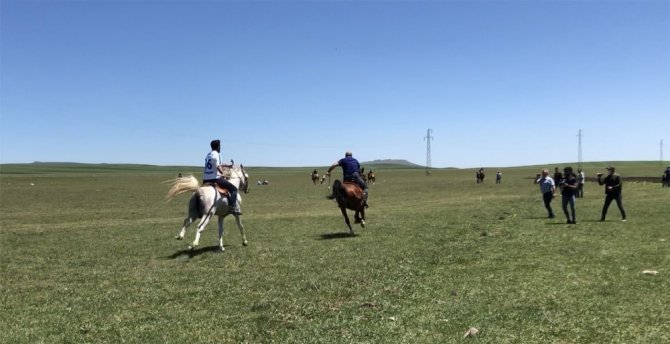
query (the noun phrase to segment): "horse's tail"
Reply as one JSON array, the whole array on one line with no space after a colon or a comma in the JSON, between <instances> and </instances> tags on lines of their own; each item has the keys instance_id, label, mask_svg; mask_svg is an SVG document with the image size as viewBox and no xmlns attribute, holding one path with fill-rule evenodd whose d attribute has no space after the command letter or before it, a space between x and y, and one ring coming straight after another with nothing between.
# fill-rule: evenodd
<instances>
[{"instance_id":1,"label":"horse's tail","mask_svg":"<svg viewBox=\"0 0 670 344\"><path fill-rule=\"evenodd\" d=\"M187 191L196 191L199 186L199 182L194 176L190 175L185 177L180 177L170 181L167 181L172 185L166 196L166 198L168 201L180 194Z\"/></svg>"},{"instance_id":2,"label":"horse's tail","mask_svg":"<svg viewBox=\"0 0 670 344\"><path fill-rule=\"evenodd\" d=\"M332 193L326 197L329 199L337 199L339 204L339 201L346 199L346 191L343 184L340 180L336 179L333 183L332 188L331 186Z\"/></svg>"}]
</instances>

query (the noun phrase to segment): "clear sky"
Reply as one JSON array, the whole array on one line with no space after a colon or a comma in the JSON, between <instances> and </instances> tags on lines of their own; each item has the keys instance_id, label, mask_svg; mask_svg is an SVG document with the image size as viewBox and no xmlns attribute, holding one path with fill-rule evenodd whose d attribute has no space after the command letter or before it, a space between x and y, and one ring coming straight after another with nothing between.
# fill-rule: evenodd
<instances>
[{"instance_id":1,"label":"clear sky","mask_svg":"<svg viewBox=\"0 0 670 344\"><path fill-rule=\"evenodd\" d=\"M359 160L405 159L422 165L426 163L426 131L432 129L432 167L510 166L578 161L578 129L583 129L583 161L659 160L661 139L665 139L665 160L670 156L670 1L429 1L355 1L239 2L217 1L0 1L1 72L0 77L0 164L40 161L174 165L202 165L212 139L222 139L222 157L251 166L325 166L352 150Z\"/></svg>"}]
</instances>

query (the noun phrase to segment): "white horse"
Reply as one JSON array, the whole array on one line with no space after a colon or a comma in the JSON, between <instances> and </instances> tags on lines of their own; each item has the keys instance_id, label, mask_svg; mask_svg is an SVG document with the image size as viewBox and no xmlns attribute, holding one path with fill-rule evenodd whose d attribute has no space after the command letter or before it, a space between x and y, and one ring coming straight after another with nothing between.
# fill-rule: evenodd
<instances>
[{"instance_id":1,"label":"white horse","mask_svg":"<svg viewBox=\"0 0 670 344\"><path fill-rule=\"evenodd\" d=\"M189 202L188 215L184 221L181 230L176 238L177 240L181 240L185 237L186 230L196 219L201 218L197 228L195 239L189 247L191 249L196 248L199 244L201 233L205 228L212 216L218 215L218 229L219 247L221 251L225 250L223 243L224 226L223 222L225 217L230 213L227 197L223 197L217 192L213 186L200 186L198 180L192 176L178 178L171 181L171 188L166 196L168 200L179 194L188 191L195 191ZM228 168L224 169L224 176L226 176L229 182L238 188L237 204L237 208L241 209L242 198L240 192L248 193L248 176L242 168ZM248 244L239 213L233 213L242 237L242 244L247 247Z\"/></svg>"}]
</instances>

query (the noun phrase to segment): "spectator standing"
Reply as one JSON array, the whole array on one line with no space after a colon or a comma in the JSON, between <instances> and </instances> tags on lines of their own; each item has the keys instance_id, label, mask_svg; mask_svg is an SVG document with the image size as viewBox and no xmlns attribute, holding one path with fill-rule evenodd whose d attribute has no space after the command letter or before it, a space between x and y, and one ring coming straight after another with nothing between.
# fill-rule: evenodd
<instances>
[{"instance_id":1,"label":"spectator standing","mask_svg":"<svg viewBox=\"0 0 670 344\"><path fill-rule=\"evenodd\" d=\"M615 174L615 167L607 166L608 174L603 181L602 173L597 173L597 178L599 185L605 185L605 192L606 196L602 212L600 221L605 221L607 211L612 201L615 200L620 211L622 217L622 221L626 222L626 216L625 211L622 205L622 180L619 174Z\"/></svg>"},{"instance_id":2,"label":"spectator standing","mask_svg":"<svg viewBox=\"0 0 670 344\"><path fill-rule=\"evenodd\" d=\"M496 184L500 184L501 182L502 174L500 170L498 170L496 174Z\"/></svg>"},{"instance_id":3,"label":"spectator standing","mask_svg":"<svg viewBox=\"0 0 670 344\"><path fill-rule=\"evenodd\" d=\"M559 169L559 167L555 167L555 172L553 178L553 179L555 183L559 183L563 178L563 176Z\"/></svg>"},{"instance_id":4,"label":"spectator standing","mask_svg":"<svg viewBox=\"0 0 670 344\"><path fill-rule=\"evenodd\" d=\"M577 190L577 177L574 173L571 167L564 167L563 179L559 183L561 188L562 202L562 207L563 211L566 216L567 220L567 224L576 224L575 209L575 194ZM570 214L568 211L568 204L570 207Z\"/></svg>"},{"instance_id":5,"label":"spectator standing","mask_svg":"<svg viewBox=\"0 0 670 344\"><path fill-rule=\"evenodd\" d=\"M586 180L585 175L581 168L578 168L577 179L577 184L576 197L579 198L583 198L583 190L584 184Z\"/></svg>"},{"instance_id":6,"label":"spectator standing","mask_svg":"<svg viewBox=\"0 0 670 344\"><path fill-rule=\"evenodd\" d=\"M539 184L541 193L542 193L544 205L548 212L548 218L553 218L555 217L551 206L551 202L554 196L555 190L555 184L553 178L549 177L549 173L548 169L543 169L539 178L534 183Z\"/></svg>"}]
</instances>

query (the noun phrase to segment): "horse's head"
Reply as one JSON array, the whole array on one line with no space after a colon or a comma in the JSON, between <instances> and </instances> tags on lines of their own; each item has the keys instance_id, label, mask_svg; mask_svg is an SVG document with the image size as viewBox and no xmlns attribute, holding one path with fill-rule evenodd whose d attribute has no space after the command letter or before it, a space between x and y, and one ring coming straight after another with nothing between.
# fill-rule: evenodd
<instances>
[{"instance_id":1,"label":"horse's head","mask_svg":"<svg viewBox=\"0 0 670 344\"><path fill-rule=\"evenodd\" d=\"M240 165L240 170L239 168L238 173L240 180L239 189L243 191L244 193L248 193L249 191L249 176L246 172L243 166L244 165Z\"/></svg>"}]
</instances>

